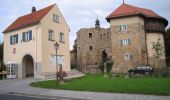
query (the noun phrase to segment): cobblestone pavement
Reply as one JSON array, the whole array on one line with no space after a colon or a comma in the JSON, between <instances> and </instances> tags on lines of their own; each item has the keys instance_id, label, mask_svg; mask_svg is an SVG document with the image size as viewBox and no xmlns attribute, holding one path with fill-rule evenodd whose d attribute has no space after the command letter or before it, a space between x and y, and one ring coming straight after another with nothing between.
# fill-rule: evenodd
<instances>
[{"instance_id":1,"label":"cobblestone pavement","mask_svg":"<svg viewBox=\"0 0 170 100\"><path fill-rule=\"evenodd\" d=\"M71 100L78 98L76 99L91 100L170 100L170 96L160 96L148 95L130 94L112 93L106 93L88 92L84 92L65 90L59 90L43 89L30 87L29 83L30 84L32 82L36 82L36 80L29 78L31 79L23 79L5 80L0 80L0 94L12 94L10 93L18 94L34 96L47 97L62 97L67 98L63 100L68 100L73 99Z\"/></svg>"}]
</instances>

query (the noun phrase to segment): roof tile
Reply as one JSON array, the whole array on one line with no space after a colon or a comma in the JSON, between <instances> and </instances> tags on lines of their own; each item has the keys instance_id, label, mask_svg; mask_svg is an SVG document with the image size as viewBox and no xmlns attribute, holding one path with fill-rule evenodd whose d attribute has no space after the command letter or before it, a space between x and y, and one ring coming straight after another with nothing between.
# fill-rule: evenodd
<instances>
[{"instance_id":1,"label":"roof tile","mask_svg":"<svg viewBox=\"0 0 170 100\"><path fill-rule=\"evenodd\" d=\"M3 31L3 33L11 32L12 31L23 28L33 25L38 24L42 19L52 8L55 4L52 5L47 7L32 13L22 16L16 19L8 28Z\"/></svg>"},{"instance_id":2,"label":"roof tile","mask_svg":"<svg viewBox=\"0 0 170 100\"><path fill-rule=\"evenodd\" d=\"M143 8L141 8L130 5L124 3L121 5L114 11L106 18L108 21L112 18L122 17L132 15L140 14L146 17L157 18L164 18L160 16L151 10Z\"/></svg>"}]
</instances>

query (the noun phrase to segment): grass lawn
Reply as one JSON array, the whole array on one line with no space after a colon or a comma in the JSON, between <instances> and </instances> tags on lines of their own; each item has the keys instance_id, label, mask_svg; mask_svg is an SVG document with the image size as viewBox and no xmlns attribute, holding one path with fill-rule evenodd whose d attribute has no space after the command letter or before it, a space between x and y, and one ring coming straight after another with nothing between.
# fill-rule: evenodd
<instances>
[{"instance_id":1,"label":"grass lawn","mask_svg":"<svg viewBox=\"0 0 170 100\"><path fill-rule=\"evenodd\" d=\"M37 87L53 89L74 90L83 91L93 91L102 92L121 93L129 93L142 94L146 94L165 95L170 95L170 78L162 78L146 77L132 78L126 79L123 77L108 78L104 78L103 75L86 75L86 76L79 78L71 80L71 82L63 84L60 84L57 88L56 83L56 81L55 80L45 81L35 83L31 83L31 86L36 87Z\"/></svg>"}]
</instances>

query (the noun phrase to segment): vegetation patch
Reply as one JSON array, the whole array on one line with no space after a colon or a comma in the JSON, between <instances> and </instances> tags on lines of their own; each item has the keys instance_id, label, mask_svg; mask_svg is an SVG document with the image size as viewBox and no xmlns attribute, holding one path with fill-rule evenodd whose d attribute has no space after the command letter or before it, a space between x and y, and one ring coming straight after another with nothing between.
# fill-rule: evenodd
<instances>
[{"instance_id":1,"label":"vegetation patch","mask_svg":"<svg viewBox=\"0 0 170 100\"><path fill-rule=\"evenodd\" d=\"M90 74L83 77L75 79L73 79L69 82L64 84L59 84L61 85L57 86L56 81L57 80L43 81L35 83L32 83L31 86L36 87L52 89L59 89L68 90L87 91L103 92L118 93L128 93L141 94L145 94L164 95L170 95L170 78L161 78L149 77L131 78L125 79L127 78L121 77L114 77L104 78L103 75L90 75Z\"/></svg>"}]
</instances>

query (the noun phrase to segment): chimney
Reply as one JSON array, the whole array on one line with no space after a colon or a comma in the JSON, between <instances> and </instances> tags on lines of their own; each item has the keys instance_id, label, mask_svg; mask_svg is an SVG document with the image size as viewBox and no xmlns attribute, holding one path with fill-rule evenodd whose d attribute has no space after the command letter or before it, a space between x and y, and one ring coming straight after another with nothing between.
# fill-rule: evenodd
<instances>
[{"instance_id":1,"label":"chimney","mask_svg":"<svg viewBox=\"0 0 170 100\"><path fill-rule=\"evenodd\" d=\"M32 13L36 12L36 7L34 5L32 8Z\"/></svg>"}]
</instances>

